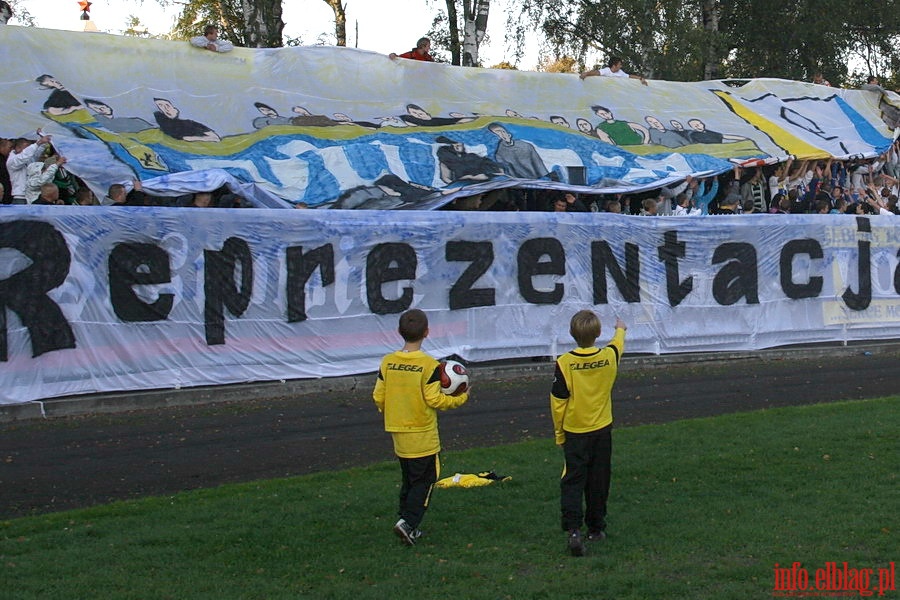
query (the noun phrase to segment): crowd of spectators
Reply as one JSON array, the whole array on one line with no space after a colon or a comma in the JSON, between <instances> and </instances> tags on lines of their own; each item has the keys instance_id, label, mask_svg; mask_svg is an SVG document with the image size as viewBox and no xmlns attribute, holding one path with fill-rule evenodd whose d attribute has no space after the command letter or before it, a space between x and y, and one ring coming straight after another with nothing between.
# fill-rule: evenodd
<instances>
[{"instance_id":1,"label":"crowd of spectators","mask_svg":"<svg viewBox=\"0 0 900 600\"><path fill-rule=\"evenodd\" d=\"M457 199L446 208L459 210L601 212L621 213L639 216L690 216L763 213L772 214L900 214L897 197L900 190L900 141L896 141L889 150L876 159L840 161L836 160L788 160L781 164L743 167L735 166L732 171L716 176L696 179L689 176L677 185L631 194L581 194L539 189L501 189L477 196Z\"/></svg>"},{"instance_id":2,"label":"crowd of spectators","mask_svg":"<svg viewBox=\"0 0 900 600\"><path fill-rule=\"evenodd\" d=\"M780 214L899 214L898 197L900 190L900 143L898 139L886 153L876 159L841 161L836 160L802 161L789 160L781 164L744 167L735 166L732 171L714 177L688 178L676 185L630 194L582 194L559 190L508 188L456 199L444 208L454 210L593 212L606 212L645 216L690 216L763 213ZM241 208L251 206L246 200L224 188L175 197L155 196L145 193L139 180L134 180L131 186L113 184L99 200L89 187L65 168L67 159L55 151L47 135L36 140L0 138L0 195L3 204L32 204ZM296 207L308 208L301 201Z\"/></svg>"},{"instance_id":3,"label":"crowd of spectators","mask_svg":"<svg viewBox=\"0 0 900 600\"><path fill-rule=\"evenodd\" d=\"M6 139L0 137L0 204L7 205L19 204L101 206L149 206L241 208L250 206L247 200L233 193L227 187L173 197L156 196L145 193L139 180L135 179L129 188L122 184L112 184L101 199L79 178L66 169L67 158L57 152L52 145L49 136L40 135L35 141L24 138Z\"/></svg>"}]
</instances>

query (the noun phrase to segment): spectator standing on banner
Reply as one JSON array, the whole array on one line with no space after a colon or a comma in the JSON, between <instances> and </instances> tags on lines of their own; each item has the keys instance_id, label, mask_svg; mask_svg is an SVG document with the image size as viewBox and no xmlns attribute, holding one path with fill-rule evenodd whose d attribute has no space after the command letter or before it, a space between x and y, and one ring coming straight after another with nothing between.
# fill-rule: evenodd
<instances>
[{"instance_id":1,"label":"spectator standing on banner","mask_svg":"<svg viewBox=\"0 0 900 600\"><path fill-rule=\"evenodd\" d=\"M595 69L584 72L579 75L583 81L586 77L595 76L617 77L636 79L640 81L643 85L649 85L643 75L627 74L622 68L623 60L618 57L611 57L609 61L608 66L601 69Z\"/></svg>"},{"instance_id":2,"label":"spectator standing on banner","mask_svg":"<svg viewBox=\"0 0 900 600\"><path fill-rule=\"evenodd\" d=\"M191 45L211 51L221 53L229 52L233 49L233 45L230 41L224 40L218 38L218 28L214 25L207 25L204 30L204 35L192 37L190 41Z\"/></svg>"},{"instance_id":3,"label":"spectator standing on banner","mask_svg":"<svg viewBox=\"0 0 900 600\"><path fill-rule=\"evenodd\" d=\"M398 55L399 54L393 53L389 54L389 58L393 60L400 58L431 62L435 62L433 57L430 53L431 41L428 37L422 37L417 42L415 47L409 51Z\"/></svg>"},{"instance_id":4,"label":"spectator standing on banner","mask_svg":"<svg viewBox=\"0 0 900 600\"><path fill-rule=\"evenodd\" d=\"M28 165L38 160L51 140L50 136L42 135L35 143L25 138L19 138L15 141L12 152L8 156L6 163L11 183L12 204L27 204L25 196L27 184L27 169Z\"/></svg>"}]
</instances>

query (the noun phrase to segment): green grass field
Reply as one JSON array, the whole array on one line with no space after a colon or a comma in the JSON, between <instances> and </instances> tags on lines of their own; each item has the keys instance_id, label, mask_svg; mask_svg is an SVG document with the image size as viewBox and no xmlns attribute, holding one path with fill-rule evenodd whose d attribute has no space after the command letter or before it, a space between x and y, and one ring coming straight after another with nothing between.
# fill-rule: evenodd
<instances>
[{"instance_id":1,"label":"green grass field","mask_svg":"<svg viewBox=\"0 0 900 600\"><path fill-rule=\"evenodd\" d=\"M415 548L403 547L391 531L395 518L400 468L393 462L348 471L222 487L0 523L0 596L6 599L283 599L489 598L740 599L772 597L775 562L786 566L798 561L812 572L829 562L848 563L851 568L884 568L898 559L900 412L899 397L775 410L615 430L608 540L590 547L587 558L568 557L559 524L558 483L563 458L550 439L461 452L445 447L443 475L490 470L514 477L511 481L482 488L437 490L422 527L427 534ZM900 598L900 592L888 591L883 597Z\"/></svg>"}]
</instances>

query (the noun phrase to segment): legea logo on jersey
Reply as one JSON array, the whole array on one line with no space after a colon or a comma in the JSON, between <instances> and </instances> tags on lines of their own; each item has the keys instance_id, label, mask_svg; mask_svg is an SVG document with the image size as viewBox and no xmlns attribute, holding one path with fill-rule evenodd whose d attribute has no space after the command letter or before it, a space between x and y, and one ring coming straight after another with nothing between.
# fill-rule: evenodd
<instances>
[{"instance_id":1,"label":"legea logo on jersey","mask_svg":"<svg viewBox=\"0 0 900 600\"><path fill-rule=\"evenodd\" d=\"M609 359L605 359L601 360L583 363L574 363L570 366L571 370L575 370L592 369L604 367L611 365Z\"/></svg>"},{"instance_id":2,"label":"legea logo on jersey","mask_svg":"<svg viewBox=\"0 0 900 600\"><path fill-rule=\"evenodd\" d=\"M416 365L412 364L396 363L388 363L387 369L391 370L421 372L423 371L423 367Z\"/></svg>"},{"instance_id":3,"label":"legea logo on jersey","mask_svg":"<svg viewBox=\"0 0 900 600\"><path fill-rule=\"evenodd\" d=\"M813 570L804 567L801 562L794 562L788 567L783 567L776 562L774 566L773 597L818 597L822 598L883 596L888 592L896 591L896 579L895 562L891 561L887 567L869 568L859 568L850 566L847 562L826 562L824 567Z\"/></svg>"}]
</instances>

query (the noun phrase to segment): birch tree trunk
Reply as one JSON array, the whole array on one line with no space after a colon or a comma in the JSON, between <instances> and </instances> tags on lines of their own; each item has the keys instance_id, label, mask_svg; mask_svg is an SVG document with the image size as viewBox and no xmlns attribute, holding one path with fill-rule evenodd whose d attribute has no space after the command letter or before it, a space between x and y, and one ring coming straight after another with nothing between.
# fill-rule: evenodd
<instances>
[{"instance_id":1,"label":"birch tree trunk","mask_svg":"<svg viewBox=\"0 0 900 600\"><path fill-rule=\"evenodd\" d=\"M335 30L336 46L346 46L346 3L342 4L340 0L324 0L324 2L330 6L334 12Z\"/></svg>"},{"instance_id":2,"label":"birch tree trunk","mask_svg":"<svg viewBox=\"0 0 900 600\"><path fill-rule=\"evenodd\" d=\"M283 46L282 32L285 24L282 19L282 0L241 0L244 20L244 38L247 46L259 48Z\"/></svg>"},{"instance_id":3,"label":"birch tree trunk","mask_svg":"<svg viewBox=\"0 0 900 600\"><path fill-rule=\"evenodd\" d=\"M479 47L484 38L487 26L490 0L472 0L471 10L469 0L464 0L464 33L462 59L462 66L477 66L479 58Z\"/></svg>"},{"instance_id":4,"label":"birch tree trunk","mask_svg":"<svg viewBox=\"0 0 900 600\"><path fill-rule=\"evenodd\" d=\"M706 48L704 64L704 80L720 79L719 70L720 61L719 50L719 4L717 0L703 0L702 9L702 19L704 32L706 36Z\"/></svg>"}]
</instances>

